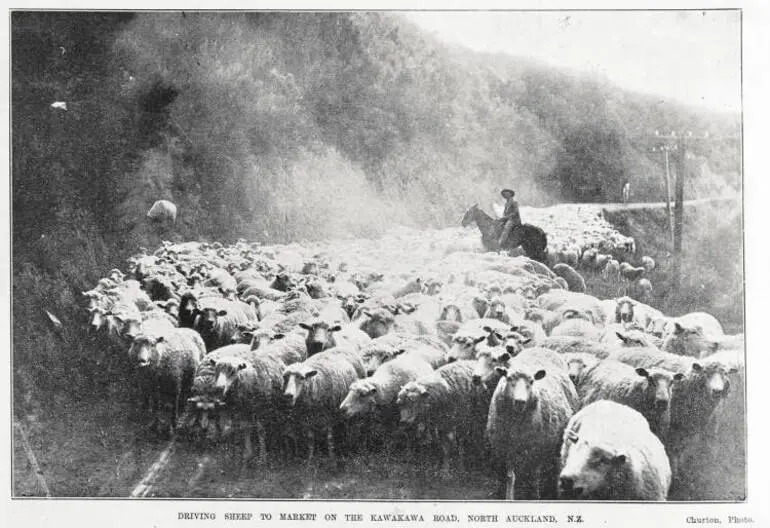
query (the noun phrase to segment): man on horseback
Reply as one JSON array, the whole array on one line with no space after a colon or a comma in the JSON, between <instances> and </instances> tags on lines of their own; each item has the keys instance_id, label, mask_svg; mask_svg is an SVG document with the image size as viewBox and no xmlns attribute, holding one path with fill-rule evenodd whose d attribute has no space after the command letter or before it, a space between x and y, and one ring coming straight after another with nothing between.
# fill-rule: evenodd
<instances>
[{"instance_id":1,"label":"man on horseback","mask_svg":"<svg viewBox=\"0 0 770 528\"><path fill-rule=\"evenodd\" d=\"M519 229L513 229L522 225L518 204L514 199L515 191L508 189L503 189L500 194L506 199L505 208L501 219L504 223L502 231L498 241L498 247L502 248L504 243L508 242L511 247L516 247L520 244L519 237L520 239ZM509 235L513 236L508 240Z\"/></svg>"}]
</instances>

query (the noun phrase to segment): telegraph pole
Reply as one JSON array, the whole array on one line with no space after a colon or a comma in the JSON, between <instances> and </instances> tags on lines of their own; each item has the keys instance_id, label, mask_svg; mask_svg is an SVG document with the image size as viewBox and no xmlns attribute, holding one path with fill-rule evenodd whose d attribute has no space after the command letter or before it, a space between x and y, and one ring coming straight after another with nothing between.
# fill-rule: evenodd
<instances>
[{"instance_id":1,"label":"telegraph pole","mask_svg":"<svg viewBox=\"0 0 770 528\"><path fill-rule=\"evenodd\" d=\"M682 135L677 146L678 153L678 169L676 174L674 216L673 243L673 263L672 286L673 291L678 292L681 279L681 263L683 222L684 200L684 182L686 175L686 152L685 137Z\"/></svg>"}]
</instances>

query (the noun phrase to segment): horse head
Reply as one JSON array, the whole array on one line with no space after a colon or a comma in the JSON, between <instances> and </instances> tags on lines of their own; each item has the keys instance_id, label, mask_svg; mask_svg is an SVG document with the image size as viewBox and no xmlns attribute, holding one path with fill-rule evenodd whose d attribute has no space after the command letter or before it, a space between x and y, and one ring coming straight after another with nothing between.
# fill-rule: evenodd
<instances>
[{"instance_id":1,"label":"horse head","mask_svg":"<svg viewBox=\"0 0 770 528\"><path fill-rule=\"evenodd\" d=\"M478 210L478 204L473 204L466 212L463 217L461 221L462 227L467 227L472 222L476 220L476 214Z\"/></svg>"}]
</instances>

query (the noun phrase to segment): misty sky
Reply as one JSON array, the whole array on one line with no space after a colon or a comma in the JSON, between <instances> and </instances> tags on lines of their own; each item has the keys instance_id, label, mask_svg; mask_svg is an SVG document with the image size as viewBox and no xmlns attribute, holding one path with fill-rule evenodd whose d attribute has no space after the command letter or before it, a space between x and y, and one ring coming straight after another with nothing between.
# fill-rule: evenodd
<instances>
[{"instance_id":1,"label":"misty sky","mask_svg":"<svg viewBox=\"0 0 770 528\"><path fill-rule=\"evenodd\" d=\"M621 86L637 91L669 96L685 103L721 110L740 111L740 14L736 11L560 12L405 12L407 17L442 40L463 45L478 51L499 52L539 59L553 65L600 73Z\"/></svg>"}]
</instances>

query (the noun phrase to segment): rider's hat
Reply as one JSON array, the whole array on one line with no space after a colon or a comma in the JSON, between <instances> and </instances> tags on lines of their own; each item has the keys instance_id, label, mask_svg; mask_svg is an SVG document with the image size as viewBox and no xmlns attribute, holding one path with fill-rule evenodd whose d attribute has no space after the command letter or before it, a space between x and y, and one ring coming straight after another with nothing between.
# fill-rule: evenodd
<instances>
[{"instance_id":1,"label":"rider's hat","mask_svg":"<svg viewBox=\"0 0 770 528\"><path fill-rule=\"evenodd\" d=\"M500 192L503 197L507 199L512 197L515 195L515 191L510 189L504 189Z\"/></svg>"}]
</instances>

